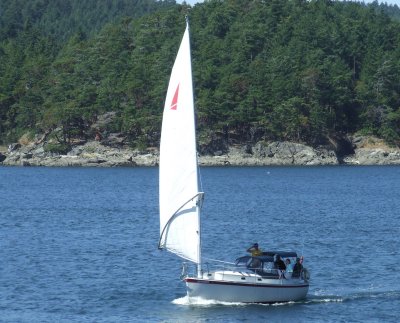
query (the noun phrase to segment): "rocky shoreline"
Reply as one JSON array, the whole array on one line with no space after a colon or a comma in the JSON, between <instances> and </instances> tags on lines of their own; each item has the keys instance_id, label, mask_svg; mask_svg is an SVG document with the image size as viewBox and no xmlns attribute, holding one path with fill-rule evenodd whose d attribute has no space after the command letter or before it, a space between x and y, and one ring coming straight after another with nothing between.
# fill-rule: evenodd
<instances>
[{"instance_id":1,"label":"rocky shoreline","mask_svg":"<svg viewBox=\"0 0 400 323\"><path fill-rule=\"evenodd\" d=\"M254 145L230 145L225 152L216 151L211 154L200 155L199 160L201 166L278 166L282 165L290 166L351 165L400 165L400 149L387 146L381 139L360 136L351 138L352 149L345 154L340 154L338 149L323 147L311 147L300 143L284 142L260 142ZM97 141L90 141L85 143L76 145L66 154L61 154L46 152L44 148L45 143L32 143L25 145L16 144L10 145L7 152L0 153L0 165L9 166L39 166L62 167L126 167L157 166L159 159L158 149L154 148L142 152L125 146L117 147L108 146Z\"/></svg>"}]
</instances>

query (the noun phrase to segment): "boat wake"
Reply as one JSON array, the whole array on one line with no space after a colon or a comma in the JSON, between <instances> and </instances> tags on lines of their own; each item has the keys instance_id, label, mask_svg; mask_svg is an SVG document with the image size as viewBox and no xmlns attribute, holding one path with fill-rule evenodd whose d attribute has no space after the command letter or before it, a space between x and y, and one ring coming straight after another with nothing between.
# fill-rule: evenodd
<instances>
[{"instance_id":1,"label":"boat wake","mask_svg":"<svg viewBox=\"0 0 400 323\"><path fill-rule=\"evenodd\" d=\"M276 303L268 304L258 303L254 303L232 302L227 302L215 300L212 300L204 299L200 297L191 297L186 296L179 298L172 301L172 303L176 305L189 306L203 307L220 306L247 306L251 305L270 306L279 306L298 303L296 302L290 301L292 302Z\"/></svg>"},{"instance_id":2,"label":"boat wake","mask_svg":"<svg viewBox=\"0 0 400 323\"><path fill-rule=\"evenodd\" d=\"M306 304L337 303L349 302L368 299L400 299L400 290L396 291L367 291L355 293L351 293L346 295L309 295L305 300L269 304L251 303L229 302L225 302L214 300L208 300L197 297L190 297L186 296L173 300L172 303L176 305L202 307L225 306L247 306L251 305L264 306L291 306L297 304Z\"/></svg>"},{"instance_id":3,"label":"boat wake","mask_svg":"<svg viewBox=\"0 0 400 323\"><path fill-rule=\"evenodd\" d=\"M173 304L187 306L193 306L206 307L219 305L234 306L242 306L247 305L246 303L232 302L223 302L221 301L204 299L200 297L193 297L186 296L179 298L172 301Z\"/></svg>"},{"instance_id":4,"label":"boat wake","mask_svg":"<svg viewBox=\"0 0 400 323\"><path fill-rule=\"evenodd\" d=\"M394 290L390 291L363 291L355 293L351 293L342 295L310 295L304 300L298 303L309 304L316 303L339 302L349 302L361 300L372 299L400 299L400 290Z\"/></svg>"}]
</instances>

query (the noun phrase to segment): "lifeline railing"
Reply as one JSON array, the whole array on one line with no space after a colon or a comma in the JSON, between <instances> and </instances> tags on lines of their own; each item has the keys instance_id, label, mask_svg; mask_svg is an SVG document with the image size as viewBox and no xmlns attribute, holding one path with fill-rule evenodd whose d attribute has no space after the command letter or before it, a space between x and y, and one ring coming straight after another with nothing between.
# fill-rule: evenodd
<instances>
[{"instance_id":1,"label":"lifeline railing","mask_svg":"<svg viewBox=\"0 0 400 323\"><path fill-rule=\"evenodd\" d=\"M208 276L212 273L216 271L221 271L223 275L227 271L233 271L246 273L251 274L257 274L263 277L266 277L274 279L280 279L297 278L306 281L310 280L310 275L307 269L303 268L298 277L292 277L292 272L283 272L277 269L273 268L268 268L256 267L250 268L245 265L236 265L233 263L217 261L222 264L217 264L203 263L202 268L202 276ZM184 262L182 268L181 280L187 277L197 277L197 266L196 264Z\"/></svg>"}]
</instances>

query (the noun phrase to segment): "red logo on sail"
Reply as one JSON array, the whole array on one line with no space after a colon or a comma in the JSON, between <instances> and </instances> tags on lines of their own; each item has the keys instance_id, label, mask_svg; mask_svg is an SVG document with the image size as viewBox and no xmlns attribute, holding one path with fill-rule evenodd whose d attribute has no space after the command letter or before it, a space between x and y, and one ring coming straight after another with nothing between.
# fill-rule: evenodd
<instances>
[{"instance_id":1,"label":"red logo on sail","mask_svg":"<svg viewBox=\"0 0 400 323\"><path fill-rule=\"evenodd\" d=\"M175 93L173 97L170 109L173 110L177 110L178 99L179 87L179 83L176 89Z\"/></svg>"}]
</instances>

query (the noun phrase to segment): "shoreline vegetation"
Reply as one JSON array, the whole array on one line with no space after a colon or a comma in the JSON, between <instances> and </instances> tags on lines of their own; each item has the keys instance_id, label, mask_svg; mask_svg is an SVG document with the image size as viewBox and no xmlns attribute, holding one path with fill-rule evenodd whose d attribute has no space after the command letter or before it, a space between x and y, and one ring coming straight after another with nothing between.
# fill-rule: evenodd
<instances>
[{"instance_id":1,"label":"shoreline vegetation","mask_svg":"<svg viewBox=\"0 0 400 323\"><path fill-rule=\"evenodd\" d=\"M199 155L200 166L311 166L334 165L400 165L400 149L387 146L383 140L374 137L357 136L349 138L350 147L346 150L338 146L326 147L313 147L298 143L282 141L266 142L261 141L255 144L242 144L230 145L224 150L217 150ZM15 144L0 147L0 166L38 166L61 167L138 167L157 166L159 158L158 148L148 148L141 150L131 148L125 145L111 145L95 140L75 144L67 153L46 151L46 142L34 142L23 145Z\"/></svg>"},{"instance_id":2,"label":"shoreline vegetation","mask_svg":"<svg viewBox=\"0 0 400 323\"><path fill-rule=\"evenodd\" d=\"M397 151L389 147L400 147L400 8L377 3L366 4L350 1L303 0L249 1L208 1L191 6L170 1L145 0L141 1L62 1L22 0L0 2L0 63L0 144L6 147L2 164L103 165L157 164L157 149L160 137L162 109L169 77L185 22L184 16L190 14L191 40L196 117L200 159L203 164L257 165L304 164L364 164L397 163ZM360 135L382 138L388 146L373 140L376 147L367 151ZM90 143L97 136L101 146Z\"/></svg>"}]
</instances>

